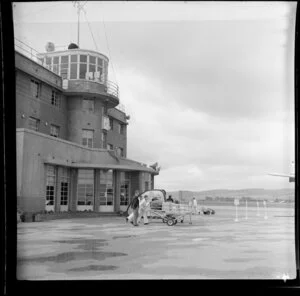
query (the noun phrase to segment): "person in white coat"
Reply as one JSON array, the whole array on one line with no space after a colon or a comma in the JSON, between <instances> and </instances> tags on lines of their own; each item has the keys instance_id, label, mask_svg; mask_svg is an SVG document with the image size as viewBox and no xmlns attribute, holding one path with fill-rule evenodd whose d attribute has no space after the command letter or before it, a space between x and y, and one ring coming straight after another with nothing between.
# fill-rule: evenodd
<instances>
[{"instance_id":1,"label":"person in white coat","mask_svg":"<svg viewBox=\"0 0 300 296\"><path fill-rule=\"evenodd\" d=\"M198 205L197 204L197 199L196 201L195 197L193 197L192 204L192 212L193 214L197 214Z\"/></svg>"},{"instance_id":2,"label":"person in white coat","mask_svg":"<svg viewBox=\"0 0 300 296\"><path fill-rule=\"evenodd\" d=\"M147 216L148 214L150 203L150 201L147 195L146 195L140 199L139 208L139 213L138 224L140 221L142 216L143 218L144 225L150 224Z\"/></svg>"}]
</instances>

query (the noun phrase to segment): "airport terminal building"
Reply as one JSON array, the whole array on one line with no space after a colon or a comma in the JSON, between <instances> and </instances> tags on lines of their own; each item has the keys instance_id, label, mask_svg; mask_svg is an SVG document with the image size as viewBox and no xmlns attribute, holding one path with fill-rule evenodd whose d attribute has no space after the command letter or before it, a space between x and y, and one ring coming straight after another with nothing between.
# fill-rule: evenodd
<instances>
[{"instance_id":1,"label":"airport terminal building","mask_svg":"<svg viewBox=\"0 0 300 296\"><path fill-rule=\"evenodd\" d=\"M118 106L120 102L118 86L108 80L108 58L99 52L81 49L76 44L70 44L66 50L54 51L54 45L50 43L43 54L38 54L33 57L26 54L16 46L15 57L16 92L16 116L17 166L17 204L19 209L25 212L64 212L68 211L117 212L125 210L135 190L143 191L154 188L154 178L159 172L156 166L150 166L127 158L127 131L129 117Z\"/></svg>"}]
</instances>

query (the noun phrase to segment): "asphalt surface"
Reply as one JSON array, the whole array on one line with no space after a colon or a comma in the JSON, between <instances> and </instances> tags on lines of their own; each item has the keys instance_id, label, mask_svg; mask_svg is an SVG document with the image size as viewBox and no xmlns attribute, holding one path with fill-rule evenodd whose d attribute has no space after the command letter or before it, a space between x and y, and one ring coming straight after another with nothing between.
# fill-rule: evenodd
<instances>
[{"instance_id":1,"label":"asphalt surface","mask_svg":"<svg viewBox=\"0 0 300 296\"><path fill-rule=\"evenodd\" d=\"M213 206L217 213L211 216L197 215L192 215L192 225L186 216L184 222L169 227L160 220L150 220L150 224L136 227L126 223L124 218L118 217L84 218L65 220L55 220L44 222L18 223L17 252L17 278L29 280L140 279L279 279L284 278L293 280L296 276L294 226L294 212L292 208L273 208L267 209L247 208L239 207L236 220L236 210L234 206Z\"/></svg>"}]
</instances>

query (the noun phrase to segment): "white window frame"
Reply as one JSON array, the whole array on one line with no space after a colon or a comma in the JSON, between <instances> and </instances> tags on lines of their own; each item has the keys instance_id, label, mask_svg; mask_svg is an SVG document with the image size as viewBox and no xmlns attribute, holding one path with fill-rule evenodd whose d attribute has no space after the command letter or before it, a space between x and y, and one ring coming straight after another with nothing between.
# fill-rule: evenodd
<instances>
[{"instance_id":1,"label":"white window frame","mask_svg":"<svg viewBox=\"0 0 300 296\"><path fill-rule=\"evenodd\" d=\"M82 129L82 145L90 148L93 148L94 140L94 130L84 129ZM84 143L84 140L86 140L86 143ZM92 141L89 141L90 140Z\"/></svg>"},{"instance_id":2,"label":"white window frame","mask_svg":"<svg viewBox=\"0 0 300 296\"><path fill-rule=\"evenodd\" d=\"M38 131L39 130L40 120L36 118L32 117L29 117L29 123L28 125L29 129L36 131ZM35 123L35 125L34 125L31 123Z\"/></svg>"},{"instance_id":3,"label":"white window frame","mask_svg":"<svg viewBox=\"0 0 300 296\"><path fill-rule=\"evenodd\" d=\"M93 210L94 204L95 195L94 188L95 190L94 178L95 174L93 169L79 169L78 171L77 192L77 210L81 211L86 210ZM79 204L79 198L84 196L84 204ZM88 193L92 191L92 195L91 199L86 198ZM82 194L84 195L80 196L80 193L84 193ZM91 200L91 204L87 203Z\"/></svg>"},{"instance_id":4,"label":"white window frame","mask_svg":"<svg viewBox=\"0 0 300 296\"><path fill-rule=\"evenodd\" d=\"M50 135L54 137L57 137L58 139L60 131L60 127L56 125L52 124L50 126Z\"/></svg>"},{"instance_id":5,"label":"white window frame","mask_svg":"<svg viewBox=\"0 0 300 296\"><path fill-rule=\"evenodd\" d=\"M46 187L45 206L47 211L51 211L50 210L54 211L55 207L56 193L56 186L57 174L56 167L52 165L46 165ZM53 190L48 189L48 185L50 188L50 186L53 187ZM53 203L51 204L47 203L50 202L53 200Z\"/></svg>"},{"instance_id":6,"label":"white window frame","mask_svg":"<svg viewBox=\"0 0 300 296\"><path fill-rule=\"evenodd\" d=\"M41 86L40 88L41 83L36 80L32 79L31 80L31 92L33 97L35 98L39 98L40 96L40 90Z\"/></svg>"}]
</instances>

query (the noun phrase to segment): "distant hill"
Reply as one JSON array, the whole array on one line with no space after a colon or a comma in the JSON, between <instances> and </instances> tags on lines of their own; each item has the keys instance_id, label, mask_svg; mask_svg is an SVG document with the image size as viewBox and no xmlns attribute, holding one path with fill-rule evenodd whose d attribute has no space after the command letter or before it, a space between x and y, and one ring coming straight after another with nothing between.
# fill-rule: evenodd
<instances>
[{"instance_id":1,"label":"distant hill","mask_svg":"<svg viewBox=\"0 0 300 296\"><path fill-rule=\"evenodd\" d=\"M282 189L274 190L255 188L253 189L249 189L233 190L223 189L203 191L195 191L197 192L189 191L181 191L167 192L167 195L172 195L173 199L184 200L190 200L193 196L198 200L202 200L209 199L218 200L240 198L254 199L263 200L261 199L268 200L294 200L295 194L294 189Z\"/></svg>"}]
</instances>

